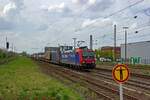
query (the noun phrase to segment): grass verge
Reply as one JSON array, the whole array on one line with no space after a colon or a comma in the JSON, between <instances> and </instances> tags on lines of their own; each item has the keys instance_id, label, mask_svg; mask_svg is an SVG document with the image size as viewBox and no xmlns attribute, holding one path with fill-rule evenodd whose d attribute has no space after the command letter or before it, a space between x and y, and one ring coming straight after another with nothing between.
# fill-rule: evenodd
<instances>
[{"instance_id":1,"label":"grass verge","mask_svg":"<svg viewBox=\"0 0 150 100\"><path fill-rule=\"evenodd\" d=\"M5 100L38 100L46 100L44 99L53 100L82 100L82 99L79 94L74 91L73 90L73 89L66 87L62 84L53 78L50 77L40 72L38 66L29 59L25 57L17 57L16 59L6 64L2 65L0 65L0 99Z\"/></svg>"}]
</instances>

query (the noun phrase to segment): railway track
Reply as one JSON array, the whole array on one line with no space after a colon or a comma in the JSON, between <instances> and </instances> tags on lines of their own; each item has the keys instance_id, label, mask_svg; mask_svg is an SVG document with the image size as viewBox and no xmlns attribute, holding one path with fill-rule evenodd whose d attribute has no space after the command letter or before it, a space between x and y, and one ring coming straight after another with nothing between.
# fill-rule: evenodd
<instances>
[{"instance_id":1,"label":"railway track","mask_svg":"<svg viewBox=\"0 0 150 100\"><path fill-rule=\"evenodd\" d=\"M54 65L50 64L50 69L57 74L66 78L69 80L73 81L74 82L79 83L84 86L88 87L88 89L92 91L98 95L100 97L102 97L106 99L107 100L119 100L119 90L117 86L115 86L109 82L108 82L105 80L96 79L95 77L88 75L86 74L88 73L80 72L79 72L72 70L60 67L58 65ZM127 89L124 93L124 99L127 100L141 100L141 94L136 94L132 91L134 93L129 93L132 92L128 90L127 92ZM144 98L144 100L150 100L146 98L146 99Z\"/></svg>"},{"instance_id":2,"label":"railway track","mask_svg":"<svg viewBox=\"0 0 150 100\"><path fill-rule=\"evenodd\" d=\"M130 75L134 78L138 78L145 79L145 80L150 82L150 76L147 75L139 74L131 72ZM112 70L111 69L99 68L94 68L98 71L110 72L111 74Z\"/></svg>"},{"instance_id":3,"label":"railway track","mask_svg":"<svg viewBox=\"0 0 150 100\"><path fill-rule=\"evenodd\" d=\"M77 80L76 82L80 82L81 81L83 85L87 85L85 86L87 87L91 90L95 92L97 95L101 97L102 96L106 98L104 99L115 100L120 99L118 98L119 96L119 91L116 89L111 88L113 87L108 87L108 84L104 83L106 84L99 84L99 82L93 79L86 76L82 75L78 73L77 75L77 73L73 73L73 72L67 69L68 70L64 69L62 70L60 71L62 72L58 72L58 70L56 73L64 76L68 78L66 79L74 80L72 81ZM125 94L125 98L131 100L131 99L134 100L138 100L137 98L129 96L130 95ZM65 72L65 76L64 74ZM68 76L69 74L70 76ZM69 77L71 76L71 78Z\"/></svg>"},{"instance_id":4,"label":"railway track","mask_svg":"<svg viewBox=\"0 0 150 100\"><path fill-rule=\"evenodd\" d=\"M126 86L123 88L128 89L129 88L135 90L137 91L135 92L141 92L143 94L144 92L145 95L149 95L150 97L150 83L146 82L138 81L134 79L131 79L127 82L126 82L124 86ZM116 85L112 78L112 76L109 72L109 75L108 73L100 72L94 72L96 73L91 73L92 76L94 77L94 76L98 78L103 78L103 80L105 80L115 84Z\"/></svg>"},{"instance_id":5,"label":"railway track","mask_svg":"<svg viewBox=\"0 0 150 100\"><path fill-rule=\"evenodd\" d=\"M95 93L97 96L93 98L95 99L92 98L90 99L86 99L88 100L99 100L100 97L102 100L115 100L113 99L109 96L105 95L107 94L102 93L98 90L95 88L98 88L94 86L90 86L92 85L87 82L84 82L83 84L82 79L81 81L79 78L74 77L74 75L68 75L68 73L67 73L63 71L64 72L60 71L59 72L60 68L56 68L59 66L56 67L56 65L53 65L53 68L50 64L48 67L48 71L46 67L46 69L44 69L44 71L50 73L48 74L53 74L54 73L58 75L56 76L60 78L61 77L62 77L74 83L82 83L81 85L85 86L86 84L86 88L87 88L91 91ZM98 99L97 97L98 95Z\"/></svg>"},{"instance_id":6,"label":"railway track","mask_svg":"<svg viewBox=\"0 0 150 100\"><path fill-rule=\"evenodd\" d=\"M133 77L134 78L131 77L127 83L128 85L128 83L131 84L133 83L138 84L136 85L142 88L145 88L146 85L146 88L150 90L150 81L149 83L150 80L145 81L137 80L137 79ZM93 70L94 73L95 71L95 75L100 76L102 76L109 79L112 79L112 73L110 72L97 71ZM139 77L138 78L139 80Z\"/></svg>"}]
</instances>

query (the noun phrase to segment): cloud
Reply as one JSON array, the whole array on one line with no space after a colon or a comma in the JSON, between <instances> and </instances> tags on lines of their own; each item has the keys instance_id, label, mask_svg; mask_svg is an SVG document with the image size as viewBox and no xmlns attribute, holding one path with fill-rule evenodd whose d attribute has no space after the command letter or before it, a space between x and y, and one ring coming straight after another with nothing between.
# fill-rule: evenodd
<instances>
[{"instance_id":1,"label":"cloud","mask_svg":"<svg viewBox=\"0 0 150 100\"><path fill-rule=\"evenodd\" d=\"M150 7L146 9L144 9L144 11L145 15L150 16Z\"/></svg>"},{"instance_id":2,"label":"cloud","mask_svg":"<svg viewBox=\"0 0 150 100\"><path fill-rule=\"evenodd\" d=\"M62 3L55 5L51 5L47 7L46 5L42 5L41 8L42 9L51 13L63 13L71 11L70 10L65 4L63 1Z\"/></svg>"},{"instance_id":3,"label":"cloud","mask_svg":"<svg viewBox=\"0 0 150 100\"><path fill-rule=\"evenodd\" d=\"M79 5L83 7L84 7L85 10L92 11L97 11L95 12L100 11L101 11L111 7L116 1L117 0L73 0L73 2L75 5Z\"/></svg>"},{"instance_id":4,"label":"cloud","mask_svg":"<svg viewBox=\"0 0 150 100\"><path fill-rule=\"evenodd\" d=\"M22 10L24 3L23 5L23 0L10 0L10 2L4 6L1 16L1 17L4 16L6 17L7 16L13 17L14 16L17 14L20 14L18 13Z\"/></svg>"},{"instance_id":5,"label":"cloud","mask_svg":"<svg viewBox=\"0 0 150 100\"><path fill-rule=\"evenodd\" d=\"M53 5L48 5L50 6L43 5L40 7L42 11L50 17L57 18L64 17L68 17L72 16L72 12L73 14L72 9L70 9L63 1L62 3Z\"/></svg>"},{"instance_id":6,"label":"cloud","mask_svg":"<svg viewBox=\"0 0 150 100\"><path fill-rule=\"evenodd\" d=\"M48 7L45 5L41 5L40 8L41 10L48 11Z\"/></svg>"},{"instance_id":7,"label":"cloud","mask_svg":"<svg viewBox=\"0 0 150 100\"><path fill-rule=\"evenodd\" d=\"M10 1L15 3L18 8L23 8L24 2L24 0L10 0Z\"/></svg>"},{"instance_id":8,"label":"cloud","mask_svg":"<svg viewBox=\"0 0 150 100\"><path fill-rule=\"evenodd\" d=\"M96 23L96 20L92 20L89 19L85 20L82 24L82 28L84 28L88 26Z\"/></svg>"},{"instance_id":9,"label":"cloud","mask_svg":"<svg viewBox=\"0 0 150 100\"><path fill-rule=\"evenodd\" d=\"M52 5L48 7L48 11L51 12L64 12L66 8L64 3L62 3L58 5Z\"/></svg>"},{"instance_id":10,"label":"cloud","mask_svg":"<svg viewBox=\"0 0 150 100\"><path fill-rule=\"evenodd\" d=\"M40 31L46 31L48 29L48 25L44 24L39 25L41 26L37 26L39 27L35 30Z\"/></svg>"},{"instance_id":11,"label":"cloud","mask_svg":"<svg viewBox=\"0 0 150 100\"><path fill-rule=\"evenodd\" d=\"M129 29L133 29L137 28L138 24L137 26L137 23L133 23L129 28Z\"/></svg>"},{"instance_id":12,"label":"cloud","mask_svg":"<svg viewBox=\"0 0 150 100\"><path fill-rule=\"evenodd\" d=\"M3 30L8 30L13 29L13 23L9 21L8 21L5 19L0 17L0 28L1 32Z\"/></svg>"},{"instance_id":13,"label":"cloud","mask_svg":"<svg viewBox=\"0 0 150 100\"><path fill-rule=\"evenodd\" d=\"M13 16L14 13L17 8L14 2L9 2L9 3L5 5L3 9L1 10L0 19L0 29L3 30L9 30L13 28L13 24L12 20ZM11 21L10 19L11 17Z\"/></svg>"},{"instance_id":14,"label":"cloud","mask_svg":"<svg viewBox=\"0 0 150 100\"><path fill-rule=\"evenodd\" d=\"M107 9L111 7L115 2L115 0L89 0L89 5L88 10L95 11L102 11Z\"/></svg>"},{"instance_id":15,"label":"cloud","mask_svg":"<svg viewBox=\"0 0 150 100\"><path fill-rule=\"evenodd\" d=\"M18 19L20 15L20 11L22 10L23 6L23 0L10 0L8 4L4 5L4 6L1 12L0 17L0 29L3 30L11 30L15 28L16 24L17 24L19 19Z\"/></svg>"},{"instance_id":16,"label":"cloud","mask_svg":"<svg viewBox=\"0 0 150 100\"><path fill-rule=\"evenodd\" d=\"M77 5L84 5L88 3L88 0L72 0L73 3Z\"/></svg>"},{"instance_id":17,"label":"cloud","mask_svg":"<svg viewBox=\"0 0 150 100\"><path fill-rule=\"evenodd\" d=\"M89 27L87 26L99 27L103 27L108 25L112 25L116 23L117 22L110 20L112 19L106 18L107 19L99 18L97 19L91 20L89 19L85 20L82 24L82 28Z\"/></svg>"},{"instance_id":18,"label":"cloud","mask_svg":"<svg viewBox=\"0 0 150 100\"><path fill-rule=\"evenodd\" d=\"M96 2L96 0L89 0L88 4L89 3L91 5L95 4Z\"/></svg>"},{"instance_id":19,"label":"cloud","mask_svg":"<svg viewBox=\"0 0 150 100\"><path fill-rule=\"evenodd\" d=\"M11 2L5 6L3 10L3 15L6 15L16 10L17 7L16 6L14 2Z\"/></svg>"}]
</instances>

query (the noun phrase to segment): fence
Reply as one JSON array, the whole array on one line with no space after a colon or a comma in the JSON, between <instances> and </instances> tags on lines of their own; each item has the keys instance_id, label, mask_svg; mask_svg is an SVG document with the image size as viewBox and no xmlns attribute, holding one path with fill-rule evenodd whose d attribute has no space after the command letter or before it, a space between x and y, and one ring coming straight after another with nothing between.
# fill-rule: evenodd
<instances>
[{"instance_id":1,"label":"fence","mask_svg":"<svg viewBox=\"0 0 150 100\"><path fill-rule=\"evenodd\" d=\"M129 64L150 64L150 57L144 57L146 58L138 57L131 57L127 59L126 62ZM124 58L121 58L121 63L125 63L125 60Z\"/></svg>"}]
</instances>

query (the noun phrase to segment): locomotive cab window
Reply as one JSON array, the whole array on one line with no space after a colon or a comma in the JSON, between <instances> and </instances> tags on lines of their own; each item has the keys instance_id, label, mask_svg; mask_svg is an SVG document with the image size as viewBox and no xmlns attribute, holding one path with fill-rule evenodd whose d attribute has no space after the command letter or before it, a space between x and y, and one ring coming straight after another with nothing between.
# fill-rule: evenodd
<instances>
[{"instance_id":1,"label":"locomotive cab window","mask_svg":"<svg viewBox=\"0 0 150 100\"><path fill-rule=\"evenodd\" d=\"M84 54L82 55L84 59L88 58L93 59L95 55L95 53L93 52L86 52L88 51L82 53Z\"/></svg>"}]
</instances>

